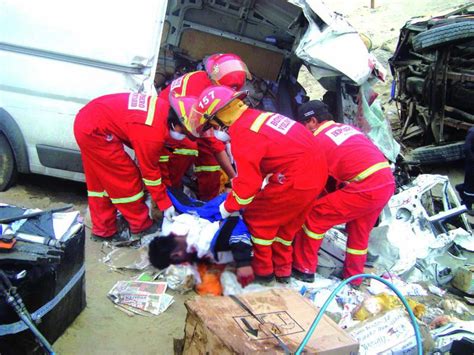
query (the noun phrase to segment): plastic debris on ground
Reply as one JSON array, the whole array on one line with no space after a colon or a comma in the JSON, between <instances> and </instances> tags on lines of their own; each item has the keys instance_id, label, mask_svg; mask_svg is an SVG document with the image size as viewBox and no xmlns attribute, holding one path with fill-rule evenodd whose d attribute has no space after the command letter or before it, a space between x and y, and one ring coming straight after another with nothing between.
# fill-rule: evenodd
<instances>
[{"instance_id":1,"label":"plastic debris on ground","mask_svg":"<svg viewBox=\"0 0 474 355\"><path fill-rule=\"evenodd\" d=\"M111 251L101 260L113 270L144 270L150 266L148 255L148 245L144 245L138 248L127 248L113 247Z\"/></svg>"},{"instance_id":2,"label":"plastic debris on ground","mask_svg":"<svg viewBox=\"0 0 474 355\"><path fill-rule=\"evenodd\" d=\"M167 310L174 301L173 296L166 294L167 282L130 281L118 281L109 292L108 295L109 299L121 310L130 315L135 314L146 316L159 315Z\"/></svg>"},{"instance_id":3,"label":"plastic debris on ground","mask_svg":"<svg viewBox=\"0 0 474 355\"><path fill-rule=\"evenodd\" d=\"M164 279L168 285L169 288L176 292L183 294L193 290L196 283L196 271L194 267L190 264L182 264L178 265L171 265L165 269L161 271L159 275L159 279Z\"/></svg>"}]
</instances>

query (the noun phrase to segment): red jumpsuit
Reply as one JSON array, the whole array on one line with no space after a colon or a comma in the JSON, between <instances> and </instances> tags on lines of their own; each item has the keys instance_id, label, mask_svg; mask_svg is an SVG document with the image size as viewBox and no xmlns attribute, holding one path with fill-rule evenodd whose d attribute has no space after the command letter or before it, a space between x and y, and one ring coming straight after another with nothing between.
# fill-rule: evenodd
<instances>
[{"instance_id":1,"label":"red jumpsuit","mask_svg":"<svg viewBox=\"0 0 474 355\"><path fill-rule=\"evenodd\" d=\"M303 230L299 232L295 238L293 267L300 272L313 273L317 270L318 259L317 254L322 242L325 232L335 225L345 223L348 236L343 274L344 278L363 272L363 268L366 260L369 235L377 220L380 213L394 192L394 179L388 163L383 155L375 145L362 133L353 127L331 121L325 121L314 133L319 152L326 156L330 176L346 184L343 188L328 194L317 200L303 226ZM356 280L353 284L360 284L362 280Z\"/></svg>"},{"instance_id":2,"label":"red jumpsuit","mask_svg":"<svg viewBox=\"0 0 474 355\"><path fill-rule=\"evenodd\" d=\"M300 228L316 197L322 190L327 179L327 169L326 162L321 155L315 154L316 144L310 132L300 124L279 114L267 113L248 108L229 129L232 147L232 153L236 163L237 175L232 181L232 191L227 198L224 206L229 213L244 208L243 217L251 233L254 251L252 264L255 274L259 276L267 276L274 273L277 277L290 277L292 264L292 242L296 231ZM269 183L262 190L262 181L269 176Z\"/></svg>"},{"instance_id":3,"label":"red jumpsuit","mask_svg":"<svg viewBox=\"0 0 474 355\"><path fill-rule=\"evenodd\" d=\"M191 164L195 163L195 171L198 182L198 198L205 201L212 199L218 195L220 188L221 168L214 155L225 150L225 145L213 137L206 138L198 138L195 143L188 139L181 141L177 141L169 138L166 143L174 148L170 155L165 151L161 158L161 162L167 166L171 186L177 187L181 185L181 179ZM169 96L170 92L177 97L182 96L191 96L198 97L205 88L213 85L205 71L196 71L184 75L176 79L160 93L160 97L169 100Z\"/></svg>"},{"instance_id":4,"label":"red jumpsuit","mask_svg":"<svg viewBox=\"0 0 474 355\"><path fill-rule=\"evenodd\" d=\"M182 188L182 178L193 163L194 165L197 155L198 157L198 146L196 142L186 138L182 140L176 140L170 137L168 137L165 142L165 149L163 149L160 158L160 167L163 177L163 183L167 186L178 188Z\"/></svg>"},{"instance_id":5,"label":"red jumpsuit","mask_svg":"<svg viewBox=\"0 0 474 355\"><path fill-rule=\"evenodd\" d=\"M120 211L128 222L133 233L141 232L151 226L152 222L149 216L149 210L145 203L143 186L145 185L160 209L164 210L172 205L161 182L161 175L158 162L161 149L168 134L166 119L169 106L167 102L158 98L136 93L121 93L96 98L79 111L74 122L74 134L81 151L88 192L88 199L93 227L92 232L97 236L108 237L116 233L116 209ZM134 149L139 167L134 162L124 149L124 145Z\"/></svg>"}]
</instances>

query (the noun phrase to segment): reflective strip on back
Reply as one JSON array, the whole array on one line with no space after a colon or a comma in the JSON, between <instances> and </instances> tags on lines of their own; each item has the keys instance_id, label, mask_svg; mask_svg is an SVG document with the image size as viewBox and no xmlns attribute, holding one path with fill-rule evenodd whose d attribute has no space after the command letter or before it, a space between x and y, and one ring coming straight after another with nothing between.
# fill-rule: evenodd
<instances>
[{"instance_id":1,"label":"reflective strip on back","mask_svg":"<svg viewBox=\"0 0 474 355\"><path fill-rule=\"evenodd\" d=\"M150 99L150 100L147 117L145 123L147 125L151 126L153 122L154 118L155 110L156 108L157 96L152 96Z\"/></svg>"}]
</instances>

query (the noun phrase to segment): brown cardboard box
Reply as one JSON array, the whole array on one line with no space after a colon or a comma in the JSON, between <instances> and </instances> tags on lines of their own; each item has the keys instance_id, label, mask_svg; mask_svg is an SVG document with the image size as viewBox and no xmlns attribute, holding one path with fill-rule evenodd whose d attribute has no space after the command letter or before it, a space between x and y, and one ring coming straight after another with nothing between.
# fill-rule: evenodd
<instances>
[{"instance_id":1,"label":"brown cardboard box","mask_svg":"<svg viewBox=\"0 0 474 355\"><path fill-rule=\"evenodd\" d=\"M283 349L279 346L277 341L267 329L272 328L293 354L301 342L317 314L318 310L310 301L294 291L286 289L276 289L268 291L251 293L238 297L264 323L263 325L246 311L230 297L197 297L185 303L188 312L186 321L185 334L184 354L215 354L284 353ZM305 349L305 353L313 353L329 355L357 354L359 344L327 316L323 316ZM254 330L258 330L257 336Z\"/></svg>"}]
</instances>

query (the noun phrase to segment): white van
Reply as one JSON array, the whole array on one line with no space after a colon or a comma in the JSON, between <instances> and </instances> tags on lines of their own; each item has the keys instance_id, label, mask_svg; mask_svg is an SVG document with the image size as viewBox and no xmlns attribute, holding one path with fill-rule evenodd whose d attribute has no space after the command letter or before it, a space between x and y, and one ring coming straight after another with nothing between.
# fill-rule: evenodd
<instances>
[{"instance_id":1,"label":"white van","mask_svg":"<svg viewBox=\"0 0 474 355\"><path fill-rule=\"evenodd\" d=\"M73 135L73 121L78 110L93 98L115 92L138 91L151 92L165 85L175 76L186 71L195 70L203 57L215 52L233 52L243 57L255 79L249 86L254 106L283 113L290 116L294 114L298 103L304 100L305 90L296 80L302 63L306 65L326 89L337 94L332 96L336 116L342 119L345 111L342 104L345 95L351 95L369 76L372 70L367 66L369 53L357 33L339 16L326 9L320 1L289 0L138 0L131 2L119 1L1 0L0 5L0 191L7 189L14 181L17 173L36 173L84 182L80 153Z\"/></svg>"}]
</instances>

